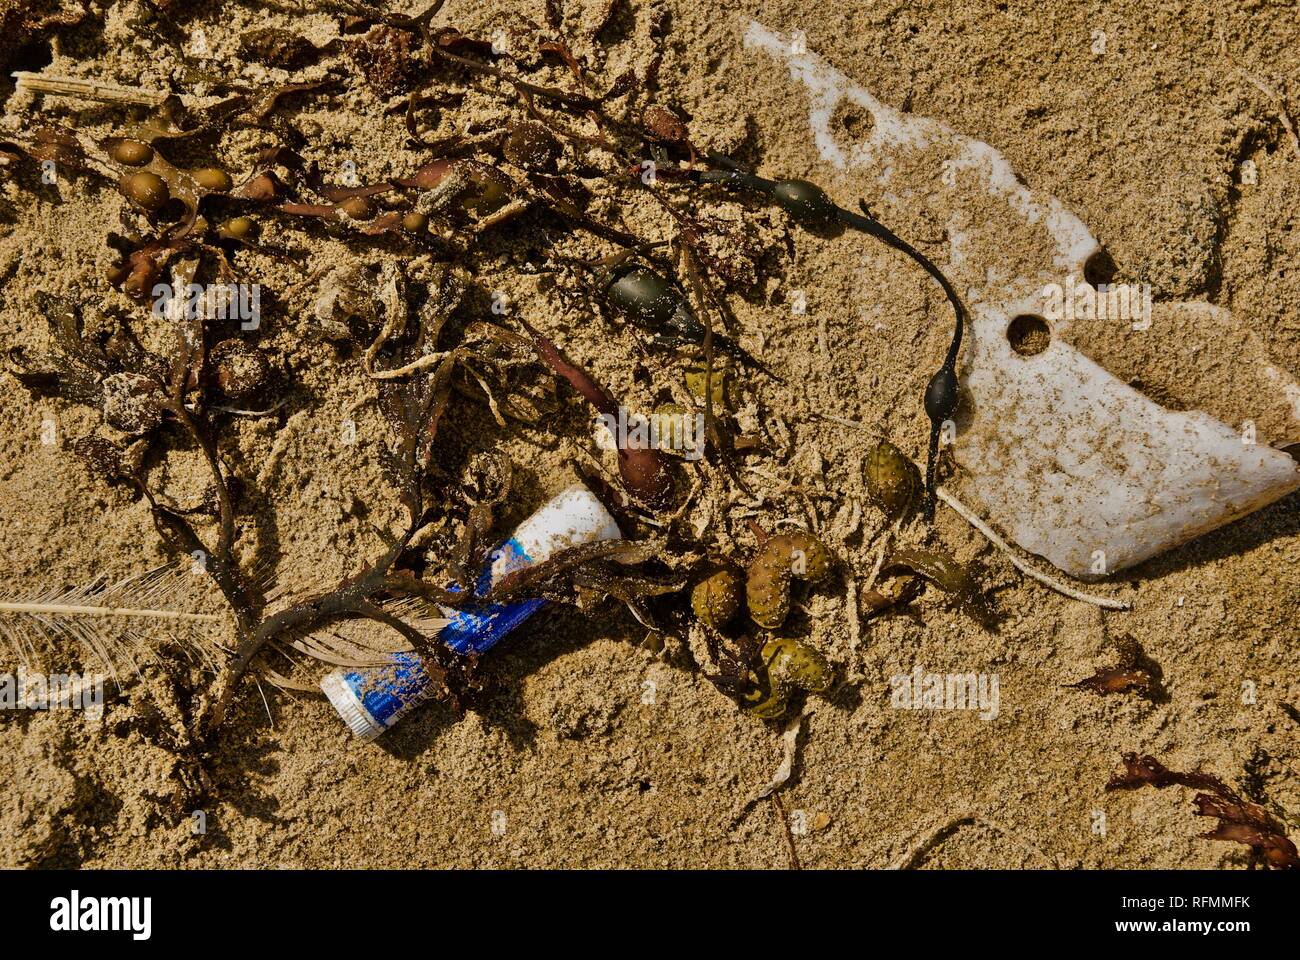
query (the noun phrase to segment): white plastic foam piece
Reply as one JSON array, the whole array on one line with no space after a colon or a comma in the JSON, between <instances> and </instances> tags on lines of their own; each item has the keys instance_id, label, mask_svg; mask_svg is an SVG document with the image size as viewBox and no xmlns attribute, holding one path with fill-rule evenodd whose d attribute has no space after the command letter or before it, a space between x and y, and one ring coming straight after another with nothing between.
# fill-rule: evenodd
<instances>
[{"instance_id":1,"label":"white plastic foam piece","mask_svg":"<svg viewBox=\"0 0 1300 960\"><path fill-rule=\"evenodd\" d=\"M1049 319L1050 344L1030 357L1013 351L1006 332L1017 315L1055 316L1047 287L1082 283L1084 263L1100 246L1080 220L1056 199L1030 190L996 149L931 119L904 114L886 105L798 42L750 20L744 43L788 64L791 78L808 89L813 139L824 162L874 175L892 222L927 211L930 200L939 194L949 209L947 270L962 292L972 315L959 369L965 396L952 449L963 497L1019 545L1079 579L1098 580L1262 507L1300 486L1300 464L1281 451L1249 441L1241 432L1202 412L1171 412L1133 389L1069 344L1069 320ZM845 146L832 131L832 117L845 101L870 114L874 125L861 142ZM1288 397L1300 397L1300 385L1271 367L1266 373ZM1156 304L1144 322L1158 322L1160 310L1197 309L1190 304ZM1010 216L988 217L990 202L1004 206Z\"/></svg>"}]
</instances>

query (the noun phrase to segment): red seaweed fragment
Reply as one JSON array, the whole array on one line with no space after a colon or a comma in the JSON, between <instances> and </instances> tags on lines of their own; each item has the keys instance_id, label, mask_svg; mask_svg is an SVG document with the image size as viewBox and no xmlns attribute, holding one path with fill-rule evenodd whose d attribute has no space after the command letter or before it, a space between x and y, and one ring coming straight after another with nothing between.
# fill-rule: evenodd
<instances>
[{"instance_id":1,"label":"red seaweed fragment","mask_svg":"<svg viewBox=\"0 0 1300 960\"><path fill-rule=\"evenodd\" d=\"M1100 669L1094 675L1075 683L1066 685L1068 688L1089 690L1099 695L1133 692L1152 700L1161 695L1160 667L1143 655L1140 647L1132 637L1127 635L1120 640L1118 663L1114 666Z\"/></svg>"},{"instance_id":2,"label":"red seaweed fragment","mask_svg":"<svg viewBox=\"0 0 1300 960\"><path fill-rule=\"evenodd\" d=\"M1148 784L1158 789L1173 785L1204 791L1195 795L1196 815L1211 817L1220 821L1214 830L1200 835L1204 839L1238 842L1249 846L1254 857L1261 858L1266 867L1274 869L1300 869L1300 857L1293 842L1286 837L1283 827L1263 806L1244 800L1215 776L1201 772L1182 773L1170 770L1150 755L1127 753L1122 758L1125 771L1112 777L1105 786L1106 791L1136 789Z\"/></svg>"},{"instance_id":3,"label":"red seaweed fragment","mask_svg":"<svg viewBox=\"0 0 1300 960\"><path fill-rule=\"evenodd\" d=\"M1222 793L1228 789L1218 778L1201 772L1181 773L1169 770L1151 756L1128 753L1122 758L1126 771L1111 778L1106 785L1106 790L1133 789L1149 784L1159 789L1172 785L1178 785L1200 790L1209 790Z\"/></svg>"},{"instance_id":4,"label":"red seaweed fragment","mask_svg":"<svg viewBox=\"0 0 1300 960\"><path fill-rule=\"evenodd\" d=\"M625 488L638 500L655 509L666 507L670 501L673 490L672 478L663 455L652 447L639 445L629 436L629 442L620 446L618 450L619 471ZM618 419L620 406L611 394L584 371L569 361L550 340L541 335L525 321L521 321L533 339L538 355L559 374L565 378L602 416Z\"/></svg>"}]
</instances>

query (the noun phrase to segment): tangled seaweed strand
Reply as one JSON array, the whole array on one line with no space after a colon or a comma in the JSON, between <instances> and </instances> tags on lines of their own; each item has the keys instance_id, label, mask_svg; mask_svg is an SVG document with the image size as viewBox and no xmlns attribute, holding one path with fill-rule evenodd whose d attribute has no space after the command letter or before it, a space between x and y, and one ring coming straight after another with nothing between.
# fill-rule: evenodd
<instances>
[{"instance_id":1,"label":"tangled seaweed strand","mask_svg":"<svg viewBox=\"0 0 1300 960\"><path fill-rule=\"evenodd\" d=\"M929 259L874 218L864 201L859 201L861 214L838 207L819 186L802 180L774 181L740 169L731 160L711 153L710 159L727 167L722 170L692 171L687 174L689 179L702 184L713 183L744 188L770 196L790 215L808 224L824 224L836 221L872 236L910 257L937 281L955 311L953 335L944 361L928 383L924 396L924 407L931 422L926 471L926 497L924 509L926 521L932 521L935 507L935 470L939 439L944 425L955 413L959 398L956 365L964 333L965 309L955 289L943 273Z\"/></svg>"}]
</instances>

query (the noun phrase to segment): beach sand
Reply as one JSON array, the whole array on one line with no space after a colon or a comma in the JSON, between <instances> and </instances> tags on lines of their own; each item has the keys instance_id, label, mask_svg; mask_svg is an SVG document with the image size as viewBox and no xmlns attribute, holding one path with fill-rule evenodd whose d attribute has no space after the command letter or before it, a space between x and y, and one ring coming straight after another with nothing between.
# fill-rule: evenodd
<instances>
[{"instance_id":1,"label":"beach sand","mask_svg":"<svg viewBox=\"0 0 1300 960\"><path fill-rule=\"evenodd\" d=\"M937 288L908 260L861 235L821 236L793 225L775 209L714 193L700 208L746 227L758 255L755 287L729 296L739 342L781 377L741 374L740 425L765 440L742 464L753 498L728 487L720 468L683 518L716 550L746 561L756 542L746 521L817 528L843 566L833 582L802 589L785 631L825 652L839 677L829 696L808 699L793 775L774 801L757 796L783 760L781 728L745 716L702 675L700 632L658 645L621 605L547 608L485 658L489 696L464 716L429 704L371 745L353 738L326 700L247 681L206 759L205 834L166 812L178 761L149 731L175 726L213 674L172 651L109 683L102 720L71 710L0 712L0 865L116 867L774 867L885 867L1242 868L1246 847L1205 841L1187 789L1104 791L1125 752L1152 754L1174 770L1205 769L1265 806L1295 834L1300 811L1300 498L1296 494L1090 589L1134 602L1131 612L1103 612L1030 581L949 509L901 536L974 565L1002 620L991 633L931 589L905 616L854 617L850 587L868 579L886 518L867 501L862 462L881 436L923 463L928 430L920 394L947 346L952 315ZM601 31L607 0L562 0L563 31L596 90L662 56L656 100L684 116L697 145L743 156L766 175L811 178L848 208L880 188L822 162L809 129L807 96L783 67L741 43L751 17L806 44L889 105L941 121L1002 151L1028 184L1076 212L1114 259L1117 280L1150 284L1156 301L1205 300L1233 310L1225 325L1132 331L1096 324L1076 330L1075 346L1166 405L1207 411L1234 424L1255 416L1265 443L1300 441L1300 423L1268 389L1245 394L1223 365L1271 365L1293 381L1300 373L1300 154L1280 117L1300 111L1300 24L1285 3L970 3L622 2ZM391 436L359 357L319 337L303 275L343 262L400 263L411 278L429 277L437 264L393 240L330 237L310 222L267 217L262 239L285 253L241 252L239 268L269 292L256 342L285 374L284 405L271 416L223 419L221 453L243 484L239 549L246 563L261 562L284 603L331 586L375 558L405 518L381 456ZM261 26L289 28L323 47L339 36L343 14L308 3L306 14L257 4L94 3L85 22L6 49L2 141L55 121L101 137L121 129L120 108L14 93L8 70L31 69L191 94L208 94L213 74L260 84L338 74L349 82L284 111L307 139L301 152L332 177L350 162L362 183L413 172L424 154L406 141L406 120L336 45L313 66L282 72L241 58L239 36ZM0 592L11 598L142 572L168 560L140 497L91 476L69 448L78 437L109 432L94 409L33 396L6 374L0 388ZM463 311L510 326L520 313L636 410L654 407L680 382L683 362L533 269L553 249L591 260L616 248L538 211L494 228L460 266L476 292ZM93 310L140 310L104 281L128 202L111 188L78 178L43 186L31 172L0 180L0 343L39 355L50 343L38 293L72 297ZM438 443L452 472L481 451L509 457L516 470L501 535L574 479L573 459L614 468L594 442L588 408L565 385L556 414L537 425L497 424L482 396L455 396ZM892 708L891 677L921 671L997 676L998 715ZM456 76L444 85L468 92L425 135L487 132L524 109L497 85ZM1112 664L1126 634L1162 669L1165 696L1100 695L1067 687ZM521 16L546 24L543 2L447 2L432 23L518 43ZM669 238L674 224L657 206L604 182L591 161L587 212L650 238ZM169 431L150 481L181 506L203 501L207 479L198 453ZM209 158L242 175L275 133L240 128ZM47 672L98 668L66 639L41 654ZM562 63L529 74L539 83L572 84ZM925 239L943 224L891 223L901 235ZM194 586L198 609L220 611L214 590ZM503 318L483 310L498 289L512 305ZM324 668L299 660L293 675L311 683ZM636 116L647 94L609 109ZM1246 71L1282 95L1281 103L1259 91ZM835 119L850 138L861 117Z\"/></svg>"}]
</instances>

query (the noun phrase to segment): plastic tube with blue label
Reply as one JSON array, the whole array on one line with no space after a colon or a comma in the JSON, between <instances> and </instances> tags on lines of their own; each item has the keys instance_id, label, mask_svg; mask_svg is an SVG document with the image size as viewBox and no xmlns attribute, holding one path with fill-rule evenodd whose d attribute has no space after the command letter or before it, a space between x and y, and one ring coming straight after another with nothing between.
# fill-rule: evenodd
<instances>
[{"instance_id":1,"label":"plastic tube with blue label","mask_svg":"<svg viewBox=\"0 0 1300 960\"><path fill-rule=\"evenodd\" d=\"M506 574L543 561L564 548L601 540L621 538L614 519L589 489L579 483L566 489L521 523L510 538L493 553L475 585L474 593L481 597ZM393 653L390 665L375 668L334 670L319 685L354 734L366 740L372 740L434 694L436 689L423 668L418 653ZM449 620L437 636L458 654L481 653L491 648L546 602L540 598L513 602L472 604L442 611Z\"/></svg>"}]
</instances>

